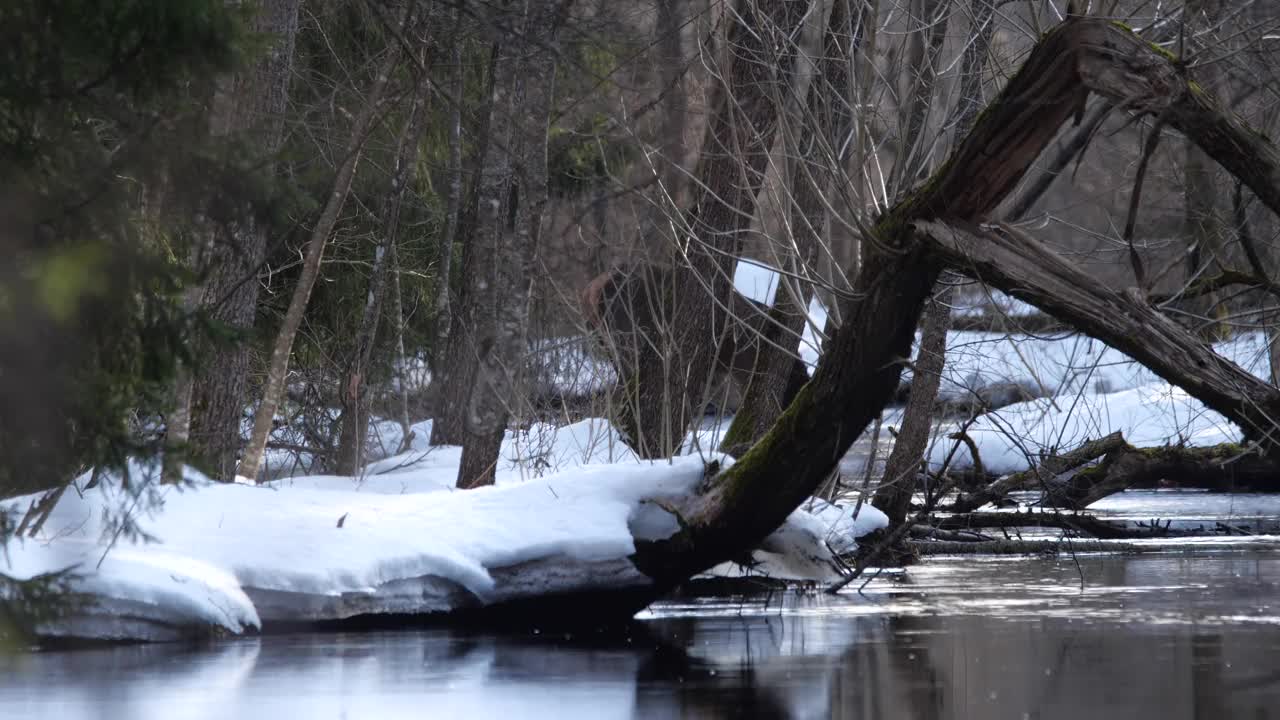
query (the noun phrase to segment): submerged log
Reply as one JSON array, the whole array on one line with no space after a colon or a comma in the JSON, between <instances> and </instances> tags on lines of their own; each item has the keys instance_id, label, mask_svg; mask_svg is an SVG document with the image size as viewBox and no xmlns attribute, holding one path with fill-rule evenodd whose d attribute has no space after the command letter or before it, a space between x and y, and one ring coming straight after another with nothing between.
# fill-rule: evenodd
<instances>
[{"instance_id":1,"label":"submerged log","mask_svg":"<svg viewBox=\"0 0 1280 720\"><path fill-rule=\"evenodd\" d=\"M983 505L996 502L1004 498L1008 493L1036 486L1045 487L1048 480L1068 471L1073 470L1125 444L1121 433L1117 432L1098 440L1090 441L1066 453L1044 459L1038 467L999 478L984 487L969 493L962 493L947 510L956 513L964 513L975 510Z\"/></svg>"},{"instance_id":2,"label":"submerged log","mask_svg":"<svg viewBox=\"0 0 1280 720\"><path fill-rule=\"evenodd\" d=\"M1280 491L1280 464L1273 457L1257 455L1233 443L1201 448L1177 447L1136 448L1126 443L1106 453L1101 463L1049 484L1043 503L1055 507L1082 509L1107 496L1131 488L1148 488L1163 486L1203 489L1219 492L1261 491L1266 492Z\"/></svg>"},{"instance_id":3,"label":"submerged log","mask_svg":"<svg viewBox=\"0 0 1280 720\"><path fill-rule=\"evenodd\" d=\"M1123 525L1102 520L1090 515L1068 514L1057 512L1029 511L1025 512L979 512L952 516L936 520L933 525L942 530L953 531L998 528L1002 529L1023 528L1053 528L1101 539L1132 539L1175 534L1166 528L1130 528Z\"/></svg>"},{"instance_id":4,"label":"submerged log","mask_svg":"<svg viewBox=\"0 0 1280 720\"><path fill-rule=\"evenodd\" d=\"M1000 478L977 490L962 494L945 510L966 518L974 517L973 511L986 504L999 502L1011 492L1030 489L1043 491L1040 503L1045 506L1081 510L1109 495L1133 488L1178 487L1224 492L1256 491L1271 492L1280 491L1280 462L1235 444L1222 444L1210 447L1170 447L1138 448L1127 443L1121 433L1117 432L1097 440L1090 441L1064 454L1046 459L1037 467ZM1086 468L1081 467L1100 458L1101 462ZM950 522L946 527L961 527Z\"/></svg>"}]
</instances>

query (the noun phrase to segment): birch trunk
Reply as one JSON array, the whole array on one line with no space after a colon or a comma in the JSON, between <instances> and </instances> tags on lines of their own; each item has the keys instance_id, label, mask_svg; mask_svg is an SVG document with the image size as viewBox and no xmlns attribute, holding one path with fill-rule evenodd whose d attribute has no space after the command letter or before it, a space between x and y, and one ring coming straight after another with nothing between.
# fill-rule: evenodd
<instances>
[{"instance_id":1,"label":"birch trunk","mask_svg":"<svg viewBox=\"0 0 1280 720\"><path fill-rule=\"evenodd\" d=\"M328 199L310 234L300 276L273 347L262 400L256 411L252 433L238 468L237 476L257 480L266 444L272 428L274 417L284 393L290 357L294 340L319 273L323 252L345 202L358 166L363 145L378 118L382 98L390 76L400 59L401 48L399 43L391 43L379 68L372 86L354 120L348 145L339 165Z\"/></svg>"}]
</instances>

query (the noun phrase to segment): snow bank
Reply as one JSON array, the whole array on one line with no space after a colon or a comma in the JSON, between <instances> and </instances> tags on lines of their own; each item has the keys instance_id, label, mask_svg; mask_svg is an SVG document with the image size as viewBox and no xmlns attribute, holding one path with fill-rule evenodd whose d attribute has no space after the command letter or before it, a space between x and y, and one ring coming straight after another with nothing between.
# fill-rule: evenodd
<instances>
[{"instance_id":1,"label":"snow bank","mask_svg":"<svg viewBox=\"0 0 1280 720\"><path fill-rule=\"evenodd\" d=\"M679 498L704 476L704 456L690 455L653 463L636 461L607 424L597 419L558 429L539 427L507 437L495 487L466 491L452 489L461 450L457 448L426 449L424 433L409 453L384 460L363 477L303 476L260 486L214 483L192 471L188 488L147 483L157 468L135 465L127 489L115 478L62 497L37 538L11 541L0 570L19 578L74 566L80 576L73 586L96 600L82 615L40 630L46 635L85 638L161 640L213 631L239 633L265 623L339 619L361 614L445 612L547 594L640 586L649 582L629 561L637 540L667 537L678 528L675 518L652 500ZM867 506L856 523L825 507L816 516L798 510L760 549L776 559L784 578L825 579L833 562L825 541L833 533L859 532L877 522ZM0 509L27 508L29 497L7 501ZM131 533L114 532L121 518L128 518ZM730 457L706 456L729 465Z\"/></svg>"},{"instance_id":2,"label":"snow bank","mask_svg":"<svg viewBox=\"0 0 1280 720\"><path fill-rule=\"evenodd\" d=\"M1241 440L1241 432L1220 414L1210 410L1181 389L1159 382L1115 393L1066 395L1014 404L979 417L966 431L975 442L983 465L988 472L1003 474L1027 469L1041 457L1074 448L1089 439L1096 439L1117 431L1122 432L1128 442L1141 448L1176 444L1206 446ZM958 423L942 426L937 435L942 439L932 445L929 458L932 465L939 468L957 442L944 438L959 428ZM966 445L960 443L950 464L953 469L973 467L972 457Z\"/></svg>"},{"instance_id":3,"label":"snow bank","mask_svg":"<svg viewBox=\"0 0 1280 720\"><path fill-rule=\"evenodd\" d=\"M751 552L751 564L724 563L707 571L708 576L736 578L753 576L789 580L820 580L826 582L838 580L841 574L831 556L854 552L857 547L856 539L888 525L888 518L884 513L868 504L840 506L815 498L791 514L785 524L767 538L760 547Z\"/></svg>"},{"instance_id":4,"label":"snow bank","mask_svg":"<svg viewBox=\"0 0 1280 720\"><path fill-rule=\"evenodd\" d=\"M948 336L947 357L939 394L940 399L957 402L981 396L989 398L995 388L1019 388L1029 397L1048 397L1075 393L1106 394L1161 382L1158 376L1126 355L1097 340L1083 335L1031 336L953 330ZM1247 333L1214 346L1214 351L1265 380L1269 378L1265 337L1260 333ZM903 383L910 380L908 370L903 372Z\"/></svg>"}]
</instances>

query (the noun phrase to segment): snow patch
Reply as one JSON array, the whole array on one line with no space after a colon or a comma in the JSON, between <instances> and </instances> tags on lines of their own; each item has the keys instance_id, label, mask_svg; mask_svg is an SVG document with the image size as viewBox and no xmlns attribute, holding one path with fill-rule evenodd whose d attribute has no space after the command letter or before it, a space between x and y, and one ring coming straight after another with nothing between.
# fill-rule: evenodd
<instances>
[{"instance_id":1,"label":"snow patch","mask_svg":"<svg viewBox=\"0 0 1280 720\"><path fill-rule=\"evenodd\" d=\"M1122 432L1129 443L1140 448L1168 445L1207 446L1241 440L1239 429L1181 389L1165 383L1153 383L1115 393L1067 395L1014 404L981 416L964 431L975 441L984 469L990 473L1005 474L1028 469L1043 457L1074 448L1087 440L1100 438L1113 432ZM933 444L928 458L934 467L940 467L956 446L950 467L957 469L973 467L973 459L967 446L951 439ZM941 428L937 436L945 437L960 428L955 424Z\"/></svg>"},{"instance_id":2,"label":"snow patch","mask_svg":"<svg viewBox=\"0 0 1280 720\"><path fill-rule=\"evenodd\" d=\"M0 570L20 578L72 566L80 574L73 587L97 600L84 614L42 630L48 635L111 639L160 640L213 631L241 633L266 623L340 619L362 614L445 612L541 595L640 586L651 582L628 561L637 541L667 538L680 527L667 506L688 494L705 474L706 461L733 464L728 456L688 455L661 462L639 462L605 421L590 420L558 429L536 426L505 439L495 487L455 491L460 448L428 448L424 434L407 453L378 462L364 477L308 476L259 485L216 483L189 471L186 486L159 486L157 466L135 465L127 487L116 478L102 478L90 489L86 475L58 503L37 537L11 543ZM827 544L832 533L856 532L876 521L869 505L854 524L824 506L816 516L799 510L759 549L781 577L826 580L833 567ZM7 500L0 509L27 508L33 496ZM126 537L113 530L126 515L135 532Z\"/></svg>"}]
</instances>

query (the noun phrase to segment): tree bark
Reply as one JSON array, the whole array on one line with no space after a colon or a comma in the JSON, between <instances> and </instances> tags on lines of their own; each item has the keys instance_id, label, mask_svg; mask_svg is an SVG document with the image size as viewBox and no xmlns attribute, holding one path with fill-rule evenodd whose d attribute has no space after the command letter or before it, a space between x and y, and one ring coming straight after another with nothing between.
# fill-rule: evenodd
<instances>
[{"instance_id":1,"label":"tree bark","mask_svg":"<svg viewBox=\"0 0 1280 720\"><path fill-rule=\"evenodd\" d=\"M252 433L236 474L256 481L276 411L284 394L293 342L299 328L314 285L319 276L322 255L348 194L356 172L364 143L378 118L384 92L391 74L400 60L401 47L399 43L391 43L378 69L373 84L353 122L349 142L336 173L329 197L313 228L308 241L302 270L273 347L262 400L256 411ZM408 15L399 27L406 27Z\"/></svg>"},{"instance_id":2,"label":"tree bark","mask_svg":"<svg viewBox=\"0 0 1280 720\"><path fill-rule=\"evenodd\" d=\"M657 0L656 38L661 86L665 94L661 131L662 149L665 165L662 175L664 199L669 199L670 204L678 206L685 181L683 164L688 151L685 139L688 110L688 101L684 78L686 68L683 43L683 23L678 9L685 4L679 0Z\"/></svg>"},{"instance_id":3,"label":"tree bark","mask_svg":"<svg viewBox=\"0 0 1280 720\"><path fill-rule=\"evenodd\" d=\"M241 336L234 344L214 346L192 376L182 377L176 391L175 433L190 440L189 455L215 479L231 481L241 443L241 423L246 403L250 348L245 338L253 328L259 291L257 275L266 253L266 229L254 220L251 209L246 209L239 221L210 233L208 257L202 259L196 269L208 268L199 302L213 318ZM229 88L216 99L211 131L214 135L249 134L264 157L272 159L281 147L297 29L300 0L263 0L252 22L250 31L273 38L270 48L248 73L231 79Z\"/></svg>"},{"instance_id":4,"label":"tree bark","mask_svg":"<svg viewBox=\"0 0 1280 720\"><path fill-rule=\"evenodd\" d=\"M489 152L492 121L494 117L494 86L502 48L500 42L494 41L490 48L489 70L483 104L476 113L478 120L475 130L477 149L471 161L470 175L474 178L459 209L455 241L461 244L461 281L456 298L449 302L448 328L441 347L432 350L434 356L432 387L438 389L435 396L434 419L430 441L433 446L448 445L462 445L465 437L466 410L477 364L477 356L472 333L482 301L472 296L481 291L473 279L483 274L482 264L488 260L477 245L476 234L482 169Z\"/></svg>"},{"instance_id":5,"label":"tree bark","mask_svg":"<svg viewBox=\"0 0 1280 720\"><path fill-rule=\"evenodd\" d=\"M1032 304L1138 360L1162 378L1182 388L1235 423L1268 454L1277 453L1276 419L1280 417L1280 390L1215 353L1209 345L1150 305L1142 294L1132 289L1123 295L1111 290L1026 234L1005 226L963 229L932 223L921 223L916 226L931 240L930 249L937 259Z\"/></svg>"},{"instance_id":6,"label":"tree bark","mask_svg":"<svg viewBox=\"0 0 1280 720\"><path fill-rule=\"evenodd\" d=\"M464 169L462 157L462 113L465 91L463 60L462 11L461 6L454 6L454 31L450 46L450 85L452 97L450 104L448 134L449 160L449 189L446 204L445 232L440 245L440 258L437 273L438 290L435 305L434 325L436 329L433 353L438 358L444 358L444 349L449 345L451 324L453 320L450 295L454 248L458 237L462 214L464 184L463 179Z\"/></svg>"},{"instance_id":7,"label":"tree bark","mask_svg":"<svg viewBox=\"0 0 1280 720\"><path fill-rule=\"evenodd\" d=\"M695 412L701 411L719 340L733 331L725 299L730 297L733 260L740 254L742 235L752 217L778 122L777 97L786 95L783 89L790 80L799 29L810 6L809 0L740 0L732 16L729 38L732 57L724 82L716 87L715 111L707 128L697 169L693 204L678 228L677 248L683 268L669 289L668 323L641 344L637 371L627 379L621 421L624 434L640 456L650 458L671 456L677 450Z\"/></svg>"},{"instance_id":8,"label":"tree bark","mask_svg":"<svg viewBox=\"0 0 1280 720\"><path fill-rule=\"evenodd\" d=\"M557 32L569 5L531 2L526 2L518 21L523 33L508 42L509 53L499 57L495 72L491 135L480 180L481 215L473 241L488 260L488 266L473 262L471 268L476 274L468 278L477 321L471 331L477 366L467 400L465 430L457 487L466 488L492 484L502 437L517 399L518 379L527 355L529 299L538 240L547 199L547 136L554 91Z\"/></svg>"},{"instance_id":9,"label":"tree bark","mask_svg":"<svg viewBox=\"0 0 1280 720\"><path fill-rule=\"evenodd\" d=\"M895 177L894 187L909 187L926 175L936 136L926 132L937 78L937 63L946 35L948 0L912 0L913 15L912 22L920 25L911 31L906 54L911 89L902 105L899 121L900 134L894 173Z\"/></svg>"},{"instance_id":10,"label":"tree bark","mask_svg":"<svg viewBox=\"0 0 1280 720\"><path fill-rule=\"evenodd\" d=\"M950 326L950 297L954 294L950 285L942 287L939 296L930 300L924 312L921 328L921 340L914 364L910 393L902 422L885 467L885 471L871 503L887 515L892 526L905 521L921 470L922 461L932 429L933 412L945 359L947 334Z\"/></svg>"},{"instance_id":11,"label":"tree bark","mask_svg":"<svg viewBox=\"0 0 1280 720\"><path fill-rule=\"evenodd\" d=\"M400 444L395 452L399 454L408 450L414 439L414 434L411 428L408 393L409 375L409 365L405 350L404 331L404 319L400 275L401 271L397 246L393 244L390 249L391 259L392 306L390 310L396 353L396 373L395 404L396 420L400 424L402 433Z\"/></svg>"}]
</instances>

